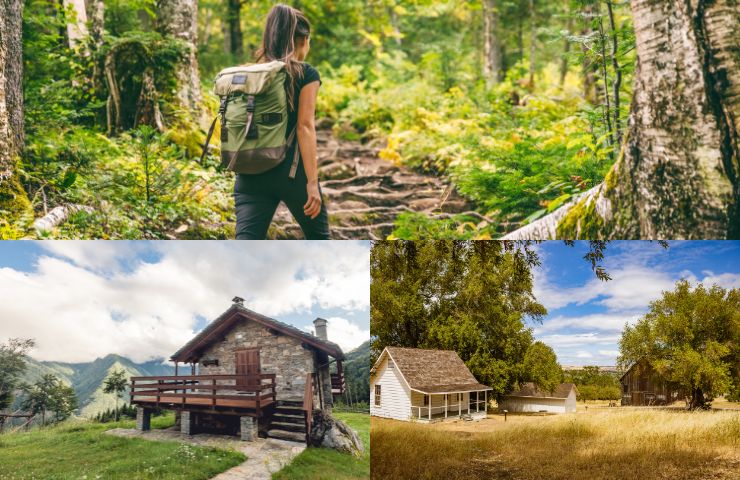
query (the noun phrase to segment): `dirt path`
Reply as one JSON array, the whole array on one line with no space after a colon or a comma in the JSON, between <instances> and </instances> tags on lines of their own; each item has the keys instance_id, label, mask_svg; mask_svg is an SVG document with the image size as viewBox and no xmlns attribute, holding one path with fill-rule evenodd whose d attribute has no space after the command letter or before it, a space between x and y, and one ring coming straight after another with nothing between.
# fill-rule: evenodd
<instances>
[{"instance_id":1,"label":"dirt path","mask_svg":"<svg viewBox=\"0 0 740 480\"><path fill-rule=\"evenodd\" d=\"M329 211L333 239L384 239L394 230L394 219L403 212L421 212L436 218L446 218L459 213L470 211L470 205L454 191L450 184L436 177L416 173L382 159L378 155L379 149L356 142L335 139L329 129L318 130L319 167L322 181L322 187ZM281 205L275 217L270 236L279 239L302 238L301 231L285 206Z\"/></svg>"}]
</instances>

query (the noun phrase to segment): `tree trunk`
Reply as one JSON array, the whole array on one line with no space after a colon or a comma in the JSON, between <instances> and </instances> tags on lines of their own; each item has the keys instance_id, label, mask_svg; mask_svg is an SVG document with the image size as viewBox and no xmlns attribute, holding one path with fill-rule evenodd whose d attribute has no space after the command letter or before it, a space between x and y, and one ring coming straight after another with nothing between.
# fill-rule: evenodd
<instances>
[{"instance_id":1,"label":"tree trunk","mask_svg":"<svg viewBox=\"0 0 740 480\"><path fill-rule=\"evenodd\" d=\"M703 392L701 388L693 388L692 391L692 395L689 407L690 410L693 410L706 408L706 404Z\"/></svg>"},{"instance_id":2,"label":"tree trunk","mask_svg":"<svg viewBox=\"0 0 740 480\"><path fill-rule=\"evenodd\" d=\"M242 0L228 0L227 5L227 18L226 20L228 31L229 53L236 59L241 59L244 53L243 46L243 36L241 26L241 16Z\"/></svg>"},{"instance_id":3,"label":"tree trunk","mask_svg":"<svg viewBox=\"0 0 740 480\"><path fill-rule=\"evenodd\" d=\"M90 33L93 45L96 50L100 50L103 44L104 36L104 15L105 9L103 0L92 0L90 8L90 12L91 29Z\"/></svg>"},{"instance_id":4,"label":"tree trunk","mask_svg":"<svg viewBox=\"0 0 740 480\"><path fill-rule=\"evenodd\" d=\"M202 100L196 52L197 36L197 16L198 4L197 0L157 0L157 30L163 35L168 35L183 40L190 48L183 61L178 65L176 74L177 84L176 98L179 106L190 111L196 122L200 123L203 116L201 104Z\"/></svg>"},{"instance_id":5,"label":"tree trunk","mask_svg":"<svg viewBox=\"0 0 740 480\"><path fill-rule=\"evenodd\" d=\"M498 13L496 8L495 0L483 0L484 32L484 66L483 73L486 83L487 88L491 88L501 80L502 61L501 60L501 47L498 29Z\"/></svg>"},{"instance_id":6,"label":"tree trunk","mask_svg":"<svg viewBox=\"0 0 740 480\"><path fill-rule=\"evenodd\" d=\"M536 64L536 53L537 31L536 17L535 0L529 0L530 30L530 52L529 79L528 83L530 89L534 90L534 80Z\"/></svg>"},{"instance_id":7,"label":"tree trunk","mask_svg":"<svg viewBox=\"0 0 740 480\"><path fill-rule=\"evenodd\" d=\"M30 205L16 172L18 159L24 144L24 128L22 74L22 16L23 4L22 0L0 0L0 210L4 211L5 220L14 221L22 212L27 211Z\"/></svg>"},{"instance_id":8,"label":"tree trunk","mask_svg":"<svg viewBox=\"0 0 740 480\"><path fill-rule=\"evenodd\" d=\"M563 47L563 53L561 61L559 83L560 86L563 87L565 82L568 71L569 63L569 59L571 44L570 40L566 37L564 40ZM572 35L573 25L573 18L570 14L568 7L569 2L566 2L565 11L568 16L567 24L566 25L567 35Z\"/></svg>"},{"instance_id":9,"label":"tree trunk","mask_svg":"<svg viewBox=\"0 0 740 480\"><path fill-rule=\"evenodd\" d=\"M88 35L87 24L87 14L84 0L63 0L63 6L75 16L68 18L69 23L67 25L67 36L70 48L74 48Z\"/></svg>"},{"instance_id":10,"label":"tree trunk","mask_svg":"<svg viewBox=\"0 0 740 480\"><path fill-rule=\"evenodd\" d=\"M598 66L589 59L587 54L588 48L584 45L582 46L583 60L582 69L584 98L593 105L598 104L598 97L596 85L596 78L595 73ZM592 21L592 17L599 5L588 4L583 7L582 14L584 18L585 25L581 31L581 36L585 37L593 34Z\"/></svg>"},{"instance_id":11,"label":"tree trunk","mask_svg":"<svg viewBox=\"0 0 740 480\"><path fill-rule=\"evenodd\" d=\"M675 4L667 0L632 0L638 59L628 132L619 157L604 183L550 215L506 236L510 239L580 238L717 239L740 237L740 171L738 147L738 128L740 121L740 60L737 55L740 38L740 5L733 0L700 0Z\"/></svg>"}]
</instances>

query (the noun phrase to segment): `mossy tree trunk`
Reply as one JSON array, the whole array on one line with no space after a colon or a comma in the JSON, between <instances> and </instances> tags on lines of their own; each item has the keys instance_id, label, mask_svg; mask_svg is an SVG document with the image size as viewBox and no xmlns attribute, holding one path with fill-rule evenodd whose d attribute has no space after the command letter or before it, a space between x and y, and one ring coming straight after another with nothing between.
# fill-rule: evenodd
<instances>
[{"instance_id":1,"label":"mossy tree trunk","mask_svg":"<svg viewBox=\"0 0 740 480\"><path fill-rule=\"evenodd\" d=\"M24 144L23 92L22 87L22 16L23 4L22 0L0 0L0 207L1 217L12 222L22 213L30 208L28 200L17 175L17 163Z\"/></svg>"},{"instance_id":2,"label":"mossy tree trunk","mask_svg":"<svg viewBox=\"0 0 740 480\"><path fill-rule=\"evenodd\" d=\"M495 0L483 0L484 44L484 51L483 74L488 88L491 88L501 80L502 66L502 56L498 25L499 15Z\"/></svg>"},{"instance_id":3,"label":"mossy tree trunk","mask_svg":"<svg viewBox=\"0 0 740 480\"><path fill-rule=\"evenodd\" d=\"M203 114L197 56L196 57L198 0L157 0L157 16L156 27L161 34L171 36L180 39L186 43L189 49L182 62L178 65L176 74L177 80L177 86L176 99L180 107L190 112L196 123L201 123Z\"/></svg>"},{"instance_id":4,"label":"mossy tree trunk","mask_svg":"<svg viewBox=\"0 0 740 480\"><path fill-rule=\"evenodd\" d=\"M700 0L680 2L665 0L632 0L638 59L628 132L619 157L604 183L550 215L508 235L507 239L590 238L647 239L740 238L740 171L738 147L738 127L740 119L740 4L735 0Z\"/></svg>"}]
</instances>

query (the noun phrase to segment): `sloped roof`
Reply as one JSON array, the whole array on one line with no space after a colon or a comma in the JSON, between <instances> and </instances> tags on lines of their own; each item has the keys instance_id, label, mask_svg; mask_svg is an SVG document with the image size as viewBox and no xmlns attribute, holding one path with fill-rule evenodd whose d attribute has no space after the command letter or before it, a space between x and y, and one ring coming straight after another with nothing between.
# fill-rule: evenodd
<instances>
[{"instance_id":1,"label":"sloped roof","mask_svg":"<svg viewBox=\"0 0 740 480\"><path fill-rule=\"evenodd\" d=\"M519 389L509 393L505 396L542 398L556 398L563 399L567 398L572 390L577 389L574 383L563 383L557 386L554 391L551 392L540 389L532 382L528 382L521 385Z\"/></svg>"},{"instance_id":2,"label":"sloped roof","mask_svg":"<svg viewBox=\"0 0 740 480\"><path fill-rule=\"evenodd\" d=\"M212 343L221 339L237 321L244 319L253 321L286 335L299 339L308 345L326 353L339 360L343 359L344 355L340 347L335 343L321 339L307 332L301 330L293 326L265 316L248 309L239 304L233 304L230 308L204 328L204 329L170 357L172 361L190 362L198 359L202 351Z\"/></svg>"},{"instance_id":3,"label":"sloped roof","mask_svg":"<svg viewBox=\"0 0 740 480\"><path fill-rule=\"evenodd\" d=\"M437 350L395 347L386 347L386 351L391 358L411 389L424 393L449 393L471 391L491 390L490 388L479 383L455 351Z\"/></svg>"}]
</instances>

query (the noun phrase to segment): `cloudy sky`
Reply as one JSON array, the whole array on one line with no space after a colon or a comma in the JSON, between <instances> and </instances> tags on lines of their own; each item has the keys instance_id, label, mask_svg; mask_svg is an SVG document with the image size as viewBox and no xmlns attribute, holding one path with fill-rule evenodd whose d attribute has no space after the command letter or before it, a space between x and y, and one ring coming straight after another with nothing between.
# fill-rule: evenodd
<instances>
[{"instance_id":1,"label":"cloudy sky","mask_svg":"<svg viewBox=\"0 0 740 480\"><path fill-rule=\"evenodd\" d=\"M114 352L140 362L154 358L167 358L212 320L228 308L235 295L243 297L248 308L312 332L314 317L329 319L328 336L347 352L369 339L369 242L73 242L0 242L0 342L12 337L35 338L37 345L31 356L41 360L87 362Z\"/></svg>"},{"instance_id":2,"label":"cloudy sky","mask_svg":"<svg viewBox=\"0 0 740 480\"><path fill-rule=\"evenodd\" d=\"M533 325L536 338L553 347L562 365L615 365L620 334L625 324L634 322L647 312L651 301L660 298L662 291L672 290L677 280L684 278L694 283L701 282L706 286L716 283L726 288L740 288L740 242L721 241L681 242L672 242L666 251L658 243L644 242L616 242L609 244L604 264L613 280L604 283L596 279L587 262L581 259L587 251L587 243L581 241L574 247L568 247L562 242L547 242L538 246L543 266L535 270L535 295L548 310L548 315L541 325Z\"/></svg>"}]
</instances>

